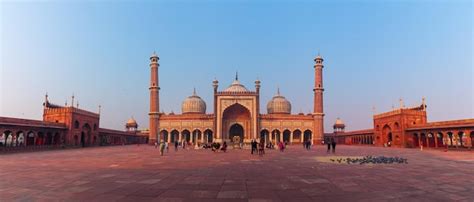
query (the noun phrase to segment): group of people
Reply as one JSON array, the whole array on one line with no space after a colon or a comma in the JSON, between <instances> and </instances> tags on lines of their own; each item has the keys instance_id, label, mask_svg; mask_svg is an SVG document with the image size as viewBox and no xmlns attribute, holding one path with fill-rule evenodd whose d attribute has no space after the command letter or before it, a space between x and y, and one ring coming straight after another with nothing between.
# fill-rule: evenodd
<instances>
[{"instance_id":1,"label":"group of people","mask_svg":"<svg viewBox=\"0 0 474 202\"><path fill-rule=\"evenodd\" d=\"M158 149L159 147L160 155L163 156L164 154L166 149L166 152L169 152L169 143L165 141L161 140L160 143L156 142L155 143L155 148ZM175 151L178 151L179 143L180 142L176 141L174 143ZM186 141L183 141L182 144L181 143L183 149L185 149L187 144Z\"/></svg>"},{"instance_id":2,"label":"group of people","mask_svg":"<svg viewBox=\"0 0 474 202\"><path fill-rule=\"evenodd\" d=\"M326 142L327 146L327 152L328 154L331 150L332 147L332 153L335 153L336 145L336 141L333 139L331 139Z\"/></svg>"},{"instance_id":3,"label":"group of people","mask_svg":"<svg viewBox=\"0 0 474 202\"><path fill-rule=\"evenodd\" d=\"M213 152L216 152L220 150L224 152L228 151L227 150L227 145L226 141L224 141L222 147L221 147L220 143L214 142L210 145L210 149L211 148Z\"/></svg>"},{"instance_id":4,"label":"group of people","mask_svg":"<svg viewBox=\"0 0 474 202\"><path fill-rule=\"evenodd\" d=\"M306 150L310 150L311 148L311 142L312 141L308 140L303 142L303 146Z\"/></svg>"},{"instance_id":5,"label":"group of people","mask_svg":"<svg viewBox=\"0 0 474 202\"><path fill-rule=\"evenodd\" d=\"M274 148L273 143L269 142L266 146L263 138L258 143L254 138L251 142L251 152L252 156L255 153L259 155L265 155L265 146L268 148ZM204 145L203 148L207 148L211 148L213 152L217 152L220 150L226 153L227 149L227 143L224 141L222 145L216 142L211 143L208 147L205 147L208 145ZM164 141L160 141L160 143L155 142L155 148L159 148L160 154L162 157L165 152L169 152L169 143ZM324 142L327 144L327 153L331 153L329 152L335 153L336 145L336 141L333 139L331 139ZM286 147L286 143L279 141L277 144L279 151L283 153ZM311 148L311 141L303 141L303 145L305 149L310 150ZM175 151L178 151L179 143L178 141L174 142ZM184 150L187 144L184 140L181 145Z\"/></svg>"},{"instance_id":6,"label":"group of people","mask_svg":"<svg viewBox=\"0 0 474 202\"><path fill-rule=\"evenodd\" d=\"M259 144L254 138L251 142L251 154L253 155L255 153L259 153L257 154L261 155L265 154L264 147L265 149L265 143L263 139L262 139Z\"/></svg>"}]
</instances>

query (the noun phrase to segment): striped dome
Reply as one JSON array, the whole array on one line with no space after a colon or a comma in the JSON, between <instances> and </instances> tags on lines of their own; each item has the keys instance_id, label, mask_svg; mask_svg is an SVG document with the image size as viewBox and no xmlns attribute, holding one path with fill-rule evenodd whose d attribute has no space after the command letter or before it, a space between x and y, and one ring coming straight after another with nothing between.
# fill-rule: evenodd
<instances>
[{"instance_id":1,"label":"striped dome","mask_svg":"<svg viewBox=\"0 0 474 202\"><path fill-rule=\"evenodd\" d=\"M267 107L267 113L270 114L291 114L291 104L284 96L280 95L279 89L278 88L277 94L268 102Z\"/></svg>"},{"instance_id":2,"label":"striped dome","mask_svg":"<svg viewBox=\"0 0 474 202\"><path fill-rule=\"evenodd\" d=\"M193 95L190 96L185 99L182 104L182 112L183 114L188 113L194 113L205 114L206 112L206 103L197 95L195 90L194 89Z\"/></svg>"}]
</instances>

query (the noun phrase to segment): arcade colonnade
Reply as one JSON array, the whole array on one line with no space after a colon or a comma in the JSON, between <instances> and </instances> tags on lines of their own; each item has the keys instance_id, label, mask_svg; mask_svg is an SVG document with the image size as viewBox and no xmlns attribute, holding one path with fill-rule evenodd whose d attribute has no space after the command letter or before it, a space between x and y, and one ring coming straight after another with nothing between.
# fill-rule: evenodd
<instances>
[{"instance_id":1,"label":"arcade colonnade","mask_svg":"<svg viewBox=\"0 0 474 202\"><path fill-rule=\"evenodd\" d=\"M204 129L176 129L162 129L160 132L160 138L164 141L169 143L180 142L184 141L193 144L202 143L212 143L215 138L215 134L212 129L208 128ZM266 143L271 142L275 143L279 142L283 142L291 144L294 143L301 143L307 141L313 142L313 134L312 130L308 129L303 130L297 129L292 130L288 129L280 130L282 129L269 129L265 128L260 131L260 135L258 141L261 139L264 139Z\"/></svg>"},{"instance_id":2,"label":"arcade colonnade","mask_svg":"<svg viewBox=\"0 0 474 202\"><path fill-rule=\"evenodd\" d=\"M65 138L65 132L60 130L36 130L28 129L30 130L14 129L4 129L0 131L0 146L7 147L17 147L38 145L61 145Z\"/></svg>"},{"instance_id":3,"label":"arcade colonnade","mask_svg":"<svg viewBox=\"0 0 474 202\"><path fill-rule=\"evenodd\" d=\"M451 130L445 129L447 130L430 130L414 131L410 131L409 136L412 141L409 144L413 147L418 147L422 146L428 148L436 148L449 146L450 147L472 148L474 141L474 129L455 130Z\"/></svg>"}]
</instances>

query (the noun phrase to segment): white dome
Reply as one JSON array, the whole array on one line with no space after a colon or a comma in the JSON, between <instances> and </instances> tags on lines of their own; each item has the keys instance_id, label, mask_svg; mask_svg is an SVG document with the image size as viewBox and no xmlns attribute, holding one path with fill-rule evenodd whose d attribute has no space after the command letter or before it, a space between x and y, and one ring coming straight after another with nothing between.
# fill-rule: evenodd
<instances>
[{"instance_id":1,"label":"white dome","mask_svg":"<svg viewBox=\"0 0 474 202\"><path fill-rule=\"evenodd\" d=\"M136 121L132 116L128 121L127 120L126 127L128 127L137 128L138 126L137 122Z\"/></svg>"},{"instance_id":2,"label":"white dome","mask_svg":"<svg viewBox=\"0 0 474 202\"><path fill-rule=\"evenodd\" d=\"M339 118L337 118L334 125L333 124L333 128L345 128L345 125L343 121Z\"/></svg>"},{"instance_id":3,"label":"white dome","mask_svg":"<svg viewBox=\"0 0 474 202\"><path fill-rule=\"evenodd\" d=\"M225 88L224 92L248 92L248 89L243 85L236 79L237 80L234 80L232 84L226 89Z\"/></svg>"},{"instance_id":4,"label":"white dome","mask_svg":"<svg viewBox=\"0 0 474 202\"><path fill-rule=\"evenodd\" d=\"M194 89L193 95L190 96L185 99L182 104L182 113L196 113L205 114L206 112L206 103L197 95L195 90Z\"/></svg>"},{"instance_id":5,"label":"white dome","mask_svg":"<svg viewBox=\"0 0 474 202\"><path fill-rule=\"evenodd\" d=\"M270 114L291 114L291 104L285 97L280 95L279 89L278 88L277 94L268 102L267 107L267 113Z\"/></svg>"}]
</instances>

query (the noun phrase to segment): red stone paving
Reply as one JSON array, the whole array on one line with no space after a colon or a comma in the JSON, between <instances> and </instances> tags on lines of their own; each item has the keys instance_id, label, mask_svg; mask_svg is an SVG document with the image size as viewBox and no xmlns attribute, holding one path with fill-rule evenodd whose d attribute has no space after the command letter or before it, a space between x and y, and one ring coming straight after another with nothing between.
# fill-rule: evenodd
<instances>
[{"instance_id":1,"label":"red stone paving","mask_svg":"<svg viewBox=\"0 0 474 202\"><path fill-rule=\"evenodd\" d=\"M302 146L293 146L283 153L275 150L267 151L265 156L250 155L249 150L230 150L226 153L213 153L209 150L180 150L176 152L172 149L162 157L153 146L126 146L104 147L0 155L0 201L232 201L474 201L474 152L463 152L432 150L426 150L349 146L338 146L336 156L355 156L374 155L397 156L409 159L407 164L375 165L350 165L324 162L319 159L325 156L335 156L326 154L324 146L320 146L310 151L303 150Z\"/></svg>"}]
</instances>

